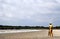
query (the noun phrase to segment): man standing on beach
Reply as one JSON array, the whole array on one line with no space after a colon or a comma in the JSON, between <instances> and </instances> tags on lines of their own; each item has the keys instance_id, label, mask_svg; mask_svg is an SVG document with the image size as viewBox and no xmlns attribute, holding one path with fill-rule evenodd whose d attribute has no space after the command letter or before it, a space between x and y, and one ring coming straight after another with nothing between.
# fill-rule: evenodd
<instances>
[{"instance_id":1,"label":"man standing on beach","mask_svg":"<svg viewBox=\"0 0 60 39\"><path fill-rule=\"evenodd\" d=\"M48 35L51 37L53 37L53 29L52 31L53 27L52 23L50 23L49 26L49 30Z\"/></svg>"}]
</instances>

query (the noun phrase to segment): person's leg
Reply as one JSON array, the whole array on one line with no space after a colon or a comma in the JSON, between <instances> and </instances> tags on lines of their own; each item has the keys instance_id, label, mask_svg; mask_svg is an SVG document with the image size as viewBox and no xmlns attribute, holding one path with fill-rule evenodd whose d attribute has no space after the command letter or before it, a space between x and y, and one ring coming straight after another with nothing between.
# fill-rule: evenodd
<instances>
[{"instance_id":1,"label":"person's leg","mask_svg":"<svg viewBox=\"0 0 60 39\"><path fill-rule=\"evenodd\" d=\"M53 37L53 33L51 29L51 37Z\"/></svg>"},{"instance_id":2,"label":"person's leg","mask_svg":"<svg viewBox=\"0 0 60 39\"><path fill-rule=\"evenodd\" d=\"M50 38L51 36L51 30L50 32Z\"/></svg>"},{"instance_id":3,"label":"person's leg","mask_svg":"<svg viewBox=\"0 0 60 39\"><path fill-rule=\"evenodd\" d=\"M52 37L51 36L51 31L49 29L48 36Z\"/></svg>"},{"instance_id":4,"label":"person's leg","mask_svg":"<svg viewBox=\"0 0 60 39\"><path fill-rule=\"evenodd\" d=\"M50 31L48 31L48 37L50 35Z\"/></svg>"},{"instance_id":5,"label":"person's leg","mask_svg":"<svg viewBox=\"0 0 60 39\"><path fill-rule=\"evenodd\" d=\"M53 36L53 31L52 33L52 38Z\"/></svg>"}]
</instances>

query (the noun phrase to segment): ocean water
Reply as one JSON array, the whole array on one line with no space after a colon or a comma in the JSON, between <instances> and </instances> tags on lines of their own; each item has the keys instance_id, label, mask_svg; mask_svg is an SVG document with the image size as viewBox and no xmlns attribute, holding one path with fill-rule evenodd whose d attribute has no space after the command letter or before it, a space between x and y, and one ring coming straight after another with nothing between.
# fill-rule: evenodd
<instances>
[{"instance_id":1,"label":"ocean water","mask_svg":"<svg viewBox=\"0 0 60 39\"><path fill-rule=\"evenodd\" d=\"M7 33L13 33L24 32L31 32L40 31L42 30L33 30L27 29L23 29L21 30L0 30L0 34Z\"/></svg>"}]
</instances>

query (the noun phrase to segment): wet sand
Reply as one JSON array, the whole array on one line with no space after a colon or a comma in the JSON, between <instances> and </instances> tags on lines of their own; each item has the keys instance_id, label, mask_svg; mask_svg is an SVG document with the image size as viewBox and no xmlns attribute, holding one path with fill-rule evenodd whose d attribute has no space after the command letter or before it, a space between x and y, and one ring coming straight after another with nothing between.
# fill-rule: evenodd
<instances>
[{"instance_id":1,"label":"wet sand","mask_svg":"<svg viewBox=\"0 0 60 39\"><path fill-rule=\"evenodd\" d=\"M12 33L0 34L0 39L51 39L48 35L48 30L41 30L43 31L39 31L29 32L24 32L16 33ZM60 39L60 31L56 30L53 31L54 34L52 35L54 35L52 39Z\"/></svg>"}]
</instances>

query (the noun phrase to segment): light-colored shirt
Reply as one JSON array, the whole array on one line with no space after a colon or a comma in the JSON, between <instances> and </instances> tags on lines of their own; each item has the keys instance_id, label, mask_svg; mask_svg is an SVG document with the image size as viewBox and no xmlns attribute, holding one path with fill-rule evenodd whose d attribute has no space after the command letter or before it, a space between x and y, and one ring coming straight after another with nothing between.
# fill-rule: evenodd
<instances>
[{"instance_id":1,"label":"light-colored shirt","mask_svg":"<svg viewBox=\"0 0 60 39\"><path fill-rule=\"evenodd\" d=\"M53 27L53 25L49 25L49 28L52 29Z\"/></svg>"}]
</instances>

